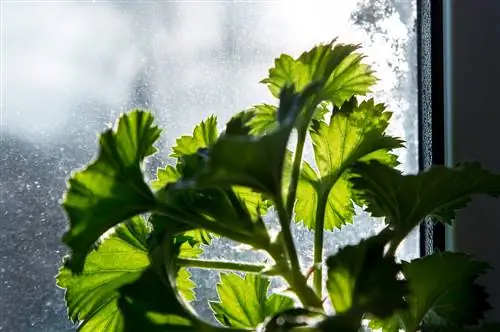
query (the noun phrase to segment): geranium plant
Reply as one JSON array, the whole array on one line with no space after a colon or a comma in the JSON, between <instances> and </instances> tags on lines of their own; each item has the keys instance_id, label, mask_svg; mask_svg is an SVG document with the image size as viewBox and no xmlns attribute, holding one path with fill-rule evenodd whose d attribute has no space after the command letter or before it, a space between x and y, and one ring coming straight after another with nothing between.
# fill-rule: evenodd
<instances>
[{"instance_id":1,"label":"geranium plant","mask_svg":"<svg viewBox=\"0 0 500 332\"><path fill-rule=\"evenodd\" d=\"M143 173L143 160L156 152L154 145L161 133L150 112L134 110L120 117L115 127L101 133L97 158L86 167L72 175L63 202L70 226L62 241L72 250L57 278L57 284L64 289L69 317L83 331L338 331L347 332L360 330L365 322L384 331L464 331L478 324L488 308L487 293L474 281L491 267L463 253L441 252L408 262L399 262L395 257L396 250L407 235L429 216L436 222L452 223L456 210L464 207L475 194L499 195L500 176L488 172L475 163L449 168L437 166L415 175L406 175L396 169L397 157L392 151L403 147L403 141L386 133L391 116L385 105L367 97L377 80L372 70L364 62L358 46L333 42L317 46L296 58L284 54L278 57L263 82L278 100L277 106L263 103L233 116L219 135L216 119L213 115L196 126L191 136L180 136L172 150L170 164L158 170L156 179L148 184ZM379 233L324 259L324 233L353 222L354 204L364 207L372 216L385 218L386 228ZM235 261L205 260L198 257L214 236L225 237L266 253L269 258L266 265ZM195 297L196 288L188 268L221 270L220 282L217 286L218 298L208 303L220 325L213 326L200 317L189 304ZM314 265L305 271L301 267L290 225L296 222L314 231ZM262 217L270 210L275 211L281 229L272 235ZM287 292L270 292L270 277L281 277L288 286ZM315 164L307 163L302 156L307 137L312 141Z\"/></svg>"}]
</instances>

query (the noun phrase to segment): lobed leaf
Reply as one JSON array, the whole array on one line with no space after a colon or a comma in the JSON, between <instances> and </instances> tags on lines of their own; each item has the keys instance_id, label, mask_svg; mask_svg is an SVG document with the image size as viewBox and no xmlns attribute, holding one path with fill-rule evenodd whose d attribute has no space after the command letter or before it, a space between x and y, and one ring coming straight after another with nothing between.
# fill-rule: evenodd
<instances>
[{"instance_id":1,"label":"lobed leaf","mask_svg":"<svg viewBox=\"0 0 500 332\"><path fill-rule=\"evenodd\" d=\"M214 144L219 136L217 128L217 118L212 115L197 125L195 127L192 135L188 135L182 136L176 140L176 145L172 148L173 152L171 155L171 157L179 158L183 156L195 154L201 148L205 148L210 146Z\"/></svg>"},{"instance_id":2,"label":"lobed leaf","mask_svg":"<svg viewBox=\"0 0 500 332\"><path fill-rule=\"evenodd\" d=\"M134 217L129 221L118 226L114 232L109 238L105 239L99 249L90 252L86 260L82 273L78 275L73 274L69 268L62 266L56 279L58 286L66 289L65 296L69 319L80 324L78 330L83 332L112 331L123 331L124 325L123 313L118 309L119 291L121 287L137 280L150 265L146 240L149 231L141 217Z\"/></svg>"},{"instance_id":3,"label":"lobed leaf","mask_svg":"<svg viewBox=\"0 0 500 332\"><path fill-rule=\"evenodd\" d=\"M150 231L143 218L135 217L130 220L117 226L109 237L104 240L97 250L90 251L81 274L74 274L68 267L62 267L56 279L58 286L66 289L65 297L69 318L74 322L79 323L78 330L83 332L88 331L123 331L125 327L124 316L118 305L121 288L137 281L150 266L148 239ZM180 269L175 279L178 291L186 301L194 300L194 283L190 278L190 273L185 269ZM183 257L194 257L200 254L187 245L182 245L179 254Z\"/></svg>"},{"instance_id":4,"label":"lobed leaf","mask_svg":"<svg viewBox=\"0 0 500 332\"><path fill-rule=\"evenodd\" d=\"M72 254L68 264L74 272L78 272L82 270L85 258L96 241L108 230L117 224L134 216L149 211L155 204L155 198L149 187L144 180L141 168L143 160L156 151L153 144L159 136L161 130L153 125L153 116L149 113L140 110L136 110L120 117L115 130L109 129L102 134L99 141L100 151L96 160L83 170L75 173L69 180L69 186L62 203L70 223L70 229L63 235L63 242L71 248Z\"/></svg>"},{"instance_id":5,"label":"lobed leaf","mask_svg":"<svg viewBox=\"0 0 500 332\"><path fill-rule=\"evenodd\" d=\"M329 101L338 107L355 95L364 95L368 93L376 81L372 70L366 65L361 63L363 56L355 52L360 46L345 44L338 44L334 39L331 43L319 45L295 59L285 53L276 59L274 67L269 70L269 76L260 82L266 84L273 95L278 97L282 88L292 83L300 93L310 82L319 81L324 83L323 88L317 93L318 101Z\"/></svg>"},{"instance_id":6,"label":"lobed leaf","mask_svg":"<svg viewBox=\"0 0 500 332\"><path fill-rule=\"evenodd\" d=\"M176 140L176 144L172 149L171 157L177 158L177 167L169 166L157 169L157 178L151 182L152 189L159 191L167 187L167 185L174 183L186 175L186 162L183 158L197 153L201 149L211 146L218 139L217 118L214 116L210 116L205 120L200 122L193 130L192 135L186 135L182 136ZM185 230L187 235L191 236L200 244L209 244L214 235L203 229L198 229L168 217L156 214L152 214L150 221L155 226L157 233L161 233L162 229L169 228L177 232Z\"/></svg>"},{"instance_id":7,"label":"lobed leaf","mask_svg":"<svg viewBox=\"0 0 500 332\"><path fill-rule=\"evenodd\" d=\"M275 131L264 136L258 137L247 135L222 135L208 152L205 170L197 176L195 180L198 187L223 187L242 186L247 187L273 198L278 198L281 192L283 162L289 137L302 106L310 96L314 86L303 94L296 94L293 87L285 88L281 94L280 105L281 113L286 114Z\"/></svg>"},{"instance_id":8,"label":"lobed leaf","mask_svg":"<svg viewBox=\"0 0 500 332\"><path fill-rule=\"evenodd\" d=\"M344 247L335 256L330 256L327 260L328 274L327 287L332 304L337 314L356 311L360 314L369 313L382 318L390 317L396 309L404 308L405 304L403 299L407 292L407 286L404 280L397 280L397 274L401 271L401 267L390 257L384 255L385 246L390 241L391 232L385 231L378 235L361 241L358 245Z\"/></svg>"},{"instance_id":9,"label":"lobed leaf","mask_svg":"<svg viewBox=\"0 0 500 332\"><path fill-rule=\"evenodd\" d=\"M397 234L398 241L402 239L425 218L429 216L438 221L448 223L454 219L456 210L465 207L470 201L470 196L477 194L485 194L496 196L500 195L500 176L491 173L483 169L477 163L460 165L455 168L449 168L442 166L435 166L428 170L415 175L403 175L398 171L377 161L371 161L367 163L359 163L353 166L351 170L355 175L351 180L357 193L358 198L367 205L367 210L375 217L384 217Z\"/></svg>"},{"instance_id":10,"label":"lobed leaf","mask_svg":"<svg viewBox=\"0 0 500 332\"><path fill-rule=\"evenodd\" d=\"M177 140L177 145L172 156L177 157L177 164L175 168L171 166L158 170L158 178L153 182L153 186L157 191L158 200L174 214L177 214L175 219L158 213L153 213L150 220L154 226L156 234L161 234L165 229L174 234L180 233L190 236L200 244L209 244L214 234L208 231L215 224L229 223L247 233L251 233L255 230L260 233L264 233L263 225L259 217L266 212L269 204L263 199L262 195L242 187L234 187L225 189L207 188L203 189L185 188L179 188L175 186L176 182L181 182L183 178L189 178L204 169L203 150L214 144L218 136L215 117L210 117L196 126L191 136L184 136ZM202 219L207 229L197 228L192 222L197 219Z\"/></svg>"},{"instance_id":11,"label":"lobed leaf","mask_svg":"<svg viewBox=\"0 0 500 332\"><path fill-rule=\"evenodd\" d=\"M375 328L383 328L383 331L397 331L401 328L410 332L422 327L425 331L458 331L466 326L476 325L484 316L484 312L492 307L486 301L487 295L482 287L475 284L475 280L489 269L488 264L472 260L471 256L461 253L444 252L434 254L403 264L402 268L404 276L408 283L410 292L407 298L408 309L396 311L395 315L385 320L376 320L370 325Z\"/></svg>"},{"instance_id":12,"label":"lobed leaf","mask_svg":"<svg viewBox=\"0 0 500 332\"><path fill-rule=\"evenodd\" d=\"M164 281L151 266L142 273L140 277L134 283L126 285L120 289L119 308L123 314L124 328L120 331L128 331L132 332L139 331L184 331L194 332L199 330L196 325L198 323L193 313L188 310L177 298L176 291L169 283Z\"/></svg>"},{"instance_id":13,"label":"lobed leaf","mask_svg":"<svg viewBox=\"0 0 500 332\"><path fill-rule=\"evenodd\" d=\"M397 157L389 152L402 146L402 140L384 135L392 113L386 111L384 104L377 104L371 99L360 104L353 98L339 109L335 109L328 124L322 121L314 121L311 135L316 162L319 172L315 171L306 161L302 167L297 190L297 199L295 209L296 221L302 221L307 228L315 229L318 204L322 204L325 208L324 229L331 230L352 222L354 215L353 196L350 180L351 175L349 167L360 161L376 160L390 166L397 166Z\"/></svg>"},{"instance_id":14,"label":"lobed leaf","mask_svg":"<svg viewBox=\"0 0 500 332\"><path fill-rule=\"evenodd\" d=\"M262 104L260 105L256 105L243 112L245 115L244 123L247 128L248 126L248 133L255 135L262 135L271 132L276 129L279 123L277 113L278 109L276 106L267 104ZM319 104L313 113L312 119L315 120L322 121L327 113L330 111L327 104Z\"/></svg>"},{"instance_id":15,"label":"lobed leaf","mask_svg":"<svg viewBox=\"0 0 500 332\"><path fill-rule=\"evenodd\" d=\"M119 308L123 312L125 331L201 331L217 331L218 329L205 323L198 318L193 310L186 302L186 298L194 298L192 291L193 284L190 280L186 270L178 268L175 263L176 258L184 255L190 257L196 256L196 252L192 252L189 243L190 239L185 236L176 237L171 234L167 233L158 244L150 250L150 255L151 264L135 282L124 286L120 289Z\"/></svg>"},{"instance_id":16,"label":"lobed leaf","mask_svg":"<svg viewBox=\"0 0 500 332\"><path fill-rule=\"evenodd\" d=\"M273 315L294 307L294 302L291 298L275 293L268 297L268 291L270 284L268 279L258 275L251 274L247 274L243 277L237 274L221 273L220 276L221 281L217 286L217 291L219 298L219 302L210 301L210 306L213 311L216 318L220 323L229 327L242 328L255 328L269 316Z\"/></svg>"}]
</instances>

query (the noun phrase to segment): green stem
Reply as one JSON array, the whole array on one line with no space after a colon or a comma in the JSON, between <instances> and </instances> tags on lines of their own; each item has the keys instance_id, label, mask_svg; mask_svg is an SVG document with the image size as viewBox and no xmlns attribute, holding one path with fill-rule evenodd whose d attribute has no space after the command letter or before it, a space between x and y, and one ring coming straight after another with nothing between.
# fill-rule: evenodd
<instances>
[{"instance_id":1,"label":"green stem","mask_svg":"<svg viewBox=\"0 0 500 332\"><path fill-rule=\"evenodd\" d=\"M175 260L177 265L183 267L190 267L206 269L225 270L231 270L244 272L249 273L259 273L267 267L265 265L261 265L241 262L217 261L211 260L191 259L183 258L179 258Z\"/></svg>"},{"instance_id":2,"label":"green stem","mask_svg":"<svg viewBox=\"0 0 500 332\"><path fill-rule=\"evenodd\" d=\"M321 299L317 295L312 288L307 285L307 281L304 275L299 271L290 270L290 271L282 273L282 277L286 280L304 306L304 307L317 309L323 311L323 304Z\"/></svg>"},{"instance_id":3,"label":"green stem","mask_svg":"<svg viewBox=\"0 0 500 332\"><path fill-rule=\"evenodd\" d=\"M281 274L283 278L287 281L289 285L297 295L304 306L323 310L322 301L316 294L307 284L307 281L304 275L302 274L290 227L290 217L284 207L282 201L276 201L276 207L279 218L283 243L283 248L289 265L284 268ZM278 265L281 260L281 254L276 252L269 252Z\"/></svg>"},{"instance_id":4,"label":"green stem","mask_svg":"<svg viewBox=\"0 0 500 332\"><path fill-rule=\"evenodd\" d=\"M324 227L326 207L328 200L328 193L318 193L319 199L316 211L316 220L314 234L314 257L313 263L315 266L313 281L313 287L317 294L321 299L322 295L323 255L324 233Z\"/></svg>"},{"instance_id":5,"label":"green stem","mask_svg":"<svg viewBox=\"0 0 500 332\"><path fill-rule=\"evenodd\" d=\"M283 264L284 262L282 258L282 246L279 251L275 250L276 251L270 250L269 253L273 259L277 262L278 266L278 270L280 271L279 275L284 278L294 292L305 307L323 310L323 305L322 301L316 294L307 284L307 280L300 270L292 270L287 264Z\"/></svg>"},{"instance_id":6,"label":"green stem","mask_svg":"<svg viewBox=\"0 0 500 332\"><path fill-rule=\"evenodd\" d=\"M298 181L300 173L302 158L307 132L307 125L303 128L298 130L298 134L297 145L294 157L290 182L288 192L286 207L288 215L292 216L297 191Z\"/></svg>"},{"instance_id":7,"label":"green stem","mask_svg":"<svg viewBox=\"0 0 500 332\"><path fill-rule=\"evenodd\" d=\"M290 264L290 269L300 271L300 266L290 226L290 219L289 215L285 209L282 202L276 202L276 207L278 215L281 228L281 232L283 239L283 241L286 257Z\"/></svg>"}]
</instances>

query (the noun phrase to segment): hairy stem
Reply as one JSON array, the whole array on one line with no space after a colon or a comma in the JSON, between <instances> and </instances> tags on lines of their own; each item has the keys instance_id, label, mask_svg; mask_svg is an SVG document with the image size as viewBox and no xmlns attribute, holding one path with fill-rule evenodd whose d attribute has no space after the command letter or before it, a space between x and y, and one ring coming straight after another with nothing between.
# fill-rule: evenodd
<instances>
[{"instance_id":1,"label":"hairy stem","mask_svg":"<svg viewBox=\"0 0 500 332\"><path fill-rule=\"evenodd\" d=\"M183 267L189 267L207 269L224 270L228 270L239 271L249 273L259 273L263 271L266 267L265 265L254 264L242 262L218 261L212 260L190 259L184 258L179 258L175 260L177 265Z\"/></svg>"},{"instance_id":2,"label":"hairy stem","mask_svg":"<svg viewBox=\"0 0 500 332\"><path fill-rule=\"evenodd\" d=\"M328 199L328 193L319 193L319 199L316 211L316 220L314 234L314 257L313 263L315 266L313 281L313 287L317 294L321 299L322 295L323 255L324 233L324 227L326 207Z\"/></svg>"},{"instance_id":3,"label":"hairy stem","mask_svg":"<svg viewBox=\"0 0 500 332\"><path fill-rule=\"evenodd\" d=\"M292 216L295 201L296 197L298 181L300 173L302 158L305 142L307 131L307 126L298 130L298 136L297 145L294 157L290 182L288 192L286 207L288 215Z\"/></svg>"}]
</instances>

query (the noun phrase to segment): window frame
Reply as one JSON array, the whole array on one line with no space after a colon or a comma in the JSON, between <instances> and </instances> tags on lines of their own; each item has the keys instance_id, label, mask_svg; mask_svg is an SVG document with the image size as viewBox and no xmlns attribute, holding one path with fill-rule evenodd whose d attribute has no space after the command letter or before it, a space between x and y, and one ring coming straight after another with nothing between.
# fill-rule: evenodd
<instances>
[{"instance_id":1,"label":"window frame","mask_svg":"<svg viewBox=\"0 0 500 332\"><path fill-rule=\"evenodd\" d=\"M446 160L445 149L445 99L443 86L445 69L443 60L444 50L444 5L443 0L417 0L417 60L418 66L417 70L418 90L418 148L419 170L425 170L434 165L445 165ZM443 224L435 222L429 218L420 225L420 255L423 256L431 254L437 251L444 251L446 247L446 229Z\"/></svg>"}]
</instances>

